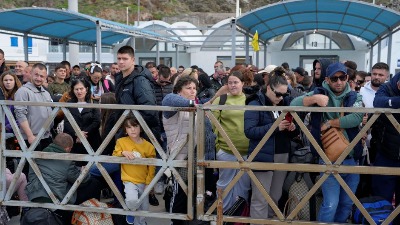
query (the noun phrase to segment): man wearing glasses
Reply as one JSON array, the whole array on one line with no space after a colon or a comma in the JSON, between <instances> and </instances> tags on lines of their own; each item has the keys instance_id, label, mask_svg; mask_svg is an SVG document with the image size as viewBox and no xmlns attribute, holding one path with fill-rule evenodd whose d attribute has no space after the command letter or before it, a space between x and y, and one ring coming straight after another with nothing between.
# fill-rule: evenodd
<instances>
[{"instance_id":1,"label":"man wearing glasses","mask_svg":"<svg viewBox=\"0 0 400 225\"><path fill-rule=\"evenodd\" d=\"M341 63L334 63L329 65L326 71L326 77L321 86L303 96L294 99L291 103L292 106L306 106L329 107L362 107L362 96L356 92L351 90L348 81L347 68ZM350 215L352 208L353 202L347 194L341 187L339 183L333 175L330 175L325 182L321 186L323 194L323 201L317 219L322 222L332 222L345 223ZM320 138L322 132L331 128L331 127L340 128L349 142L353 140L358 133L359 129L358 127L362 120L363 113L345 113L341 117L339 112L325 112L321 113L315 112L311 114L311 133L318 143L322 147ZM356 165L356 160L361 157L362 151L362 146L360 140L342 163L342 165L351 166ZM359 174L339 174L355 194L359 181ZM320 158L320 164L326 164ZM315 149L311 146L312 151L316 154Z\"/></svg>"}]
</instances>

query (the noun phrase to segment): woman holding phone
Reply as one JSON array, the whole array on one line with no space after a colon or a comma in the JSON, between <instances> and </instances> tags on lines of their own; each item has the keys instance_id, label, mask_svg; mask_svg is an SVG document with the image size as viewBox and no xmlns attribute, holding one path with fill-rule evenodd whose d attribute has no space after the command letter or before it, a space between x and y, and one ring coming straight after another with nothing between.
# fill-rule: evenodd
<instances>
[{"instance_id":1,"label":"woman holding phone","mask_svg":"<svg viewBox=\"0 0 400 225\"><path fill-rule=\"evenodd\" d=\"M290 140L298 134L296 127L292 120L291 116L287 115L279 124L278 128L274 132L254 158L253 162L265 162L288 163L289 153L291 147ZM254 106L289 106L288 83L285 76L285 70L281 67L277 67L272 72L268 84L256 94L247 99L246 104ZM246 137L250 139L248 155L250 155L278 117L283 112L275 111L246 111L244 115L245 126L244 130ZM254 173L276 204L277 204L282 194L282 188L287 171L254 171L254 172ZM270 208L266 200L256 185L252 181L252 196L250 206L250 217L260 219L271 218L275 213Z\"/></svg>"}]
</instances>

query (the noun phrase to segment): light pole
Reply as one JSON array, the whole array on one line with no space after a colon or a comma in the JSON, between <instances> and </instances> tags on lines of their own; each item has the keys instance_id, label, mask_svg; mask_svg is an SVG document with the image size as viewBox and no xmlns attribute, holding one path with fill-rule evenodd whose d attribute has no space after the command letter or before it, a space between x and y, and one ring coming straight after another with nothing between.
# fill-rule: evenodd
<instances>
[{"instance_id":1,"label":"light pole","mask_svg":"<svg viewBox=\"0 0 400 225\"><path fill-rule=\"evenodd\" d=\"M137 26L141 25L140 24L140 0L138 0L138 18L137 16L138 20Z\"/></svg>"},{"instance_id":2,"label":"light pole","mask_svg":"<svg viewBox=\"0 0 400 225\"><path fill-rule=\"evenodd\" d=\"M239 0L236 0L236 18L238 18L240 14L240 9Z\"/></svg>"}]
</instances>

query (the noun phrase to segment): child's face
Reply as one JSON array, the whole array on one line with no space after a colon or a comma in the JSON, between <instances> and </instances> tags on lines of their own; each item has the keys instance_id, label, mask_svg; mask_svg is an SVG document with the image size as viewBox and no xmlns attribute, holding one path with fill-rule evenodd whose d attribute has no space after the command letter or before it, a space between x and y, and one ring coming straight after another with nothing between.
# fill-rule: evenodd
<instances>
[{"instance_id":1,"label":"child's face","mask_svg":"<svg viewBox=\"0 0 400 225\"><path fill-rule=\"evenodd\" d=\"M140 136L140 132L141 130L139 125L136 125L134 126L130 124L125 128L126 132L130 138L139 138Z\"/></svg>"}]
</instances>

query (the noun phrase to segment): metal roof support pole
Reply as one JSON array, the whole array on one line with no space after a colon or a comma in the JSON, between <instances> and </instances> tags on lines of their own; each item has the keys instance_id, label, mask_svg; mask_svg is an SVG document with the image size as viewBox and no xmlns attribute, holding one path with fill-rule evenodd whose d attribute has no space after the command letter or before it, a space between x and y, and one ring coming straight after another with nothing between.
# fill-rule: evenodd
<instances>
[{"instance_id":1,"label":"metal roof support pole","mask_svg":"<svg viewBox=\"0 0 400 225\"><path fill-rule=\"evenodd\" d=\"M382 41L381 39L378 43L378 55L377 62L380 62L381 60L381 41Z\"/></svg>"},{"instance_id":2,"label":"metal roof support pole","mask_svg":"<svg viewBox=\"0 0 400 225\"><path fill-rule=\"evenodd\" d=\"M264 69L267 65L267 45L268 44L264 43Z\"/></svg>"},{"instance_id":3,"label":"metal roof support pole","mask_svg":"<svg viewBox=\"0 0 400 225\"><path fill-rule=\"evenodd\" d=\"M232 43L231 50L232 48L231 61L231 67L234 67L236 64L236 20L234 19L231 20L232 37Z\"/></svg>"},{"instance_id":4,"label":"metal roof support pole","mask_svg":"<svg viewBox=\"0 0 400 225\"><path fill-rule=\"evenodd\" d=\"M28 34L26 33L25 32L23 38L24 54L24 58L26 62L29 62L28 51Z\"/></svg>"},{"instance_id":5,"label":"metal roof support pole","mask_svg":"<svg viewBox=\"0 0 400 225\"><path fill-rule=\"evenodd\" d=\"M392 48L392 32L391 32L388 37L388 46L387 59L387 63L389 67L389 73L390 71L391 64Z\"/></svg>"},{"instance_id":6,"label":"metal roof support pole","mask_svg":"<svg viewBox=\"0 0 400 225\"><path fill-rule=\"evenodd\" d=\"M179 66L179 56L178 58L179 54L178 56L179 48L179 47L176 43L175 46L175 66L177 70Z\"/></svg>"},{"instance_id":7,"label":"metal roof support pole","mask_svg":"<svg viewBox=\"0 0 400 225\"><path fill-rule=\"evenodd\" d=\"M257 51L256 54L256 67L259 67L259 52L261 51Z\"/></svg>"},{"instance_id":8,"label":"metal roof support pole","mask_svg":"<svg viewBox=\"0 0 400 225\"><path fill-rule=\"evenodd\" d=\"M96 21L96 46L97 56L97 60L100 64L101 62L101 51L102 47L101 40L102 40L101 33L100 21Z\"/></svg>"},{"instance_id":9,"label":"metal roof support pole","mask_svg":"<svg viewBox=\"0 0 400 225\"><path fill-rule=\"evenodd\" d=\"M136 50L136 39L134 36L130 38L130 42L129 43L132 48Z\"/></svg>"},{"instance_id":10,"label":"metal roof support pole","mask_svg":"<svg viewBox=\"0 0 400 225\"><path fill-rule=\"evenodd\" d=\"M66 46L67 40L63 40L62 49L63 54L62 52L63 56L63 61L66 61L66 56L67 50Z\"/></svg>"},{"instance_id":11,"label":"metal roof support pole","mask_svg":"<svg viewBox=\"0 0 400 225\"><path fill-rule=\"evenodd\" d=\"M372 44L370 47L370 60L369 71L372 71L373 61L373 51L374 47Z\"/></svg>"},{"instance_id":12,"label":"metal roof support pole","mask_svg":"<svg viewBox=\"0 0 400 225\"><path fill-rule=\"evenodd\" d=\"M249 50L249 34L250 33L246 32L245 39L245 53L246 51L245 55L246 53L245 58L245 62L246 64L250 64L251 62L250 63Z\"/></svg>"},{"instance_id":13,"label":"metal roof support pole","mask_svg":"<svg viewBox=\"0 0 400 225\"><path fill-rule=\"evenodd\" d=\"M159 45L159 41L156 41L156 65L158 66L160 63L160 58Z\"/></svg>"},{"instance_id":14,"label":"metal roof support pole","mask_svg":"<svg viewBox=\"0 0 400 225\"><path fill-rule=\"evenodd\" d=\"M7 191L6 186L6 157L3 157L3 152L6 148L5 141L1 141L0 146L0 169L1 181L0 188L1 186L0 193L0 200L3 201ZM1 124L5 124L5 114L2 107L0 107L0 122ZM0 129L1 133L0 134L0 139L2 140L6 140L5 135L6 131L5 130L5 126L1 126Z\"/></svg>"},{"instance_id":15,"label":"metal roof support pole","mask_svg":"<svg viewBox=\"0 0 400 225\"><path fill-rule=\"evenodd\" d=\"M96 61L95 54L96 50L95 52L95 47L96 46L92 45L92 62Z\"/></svg>"}]
</instances>

